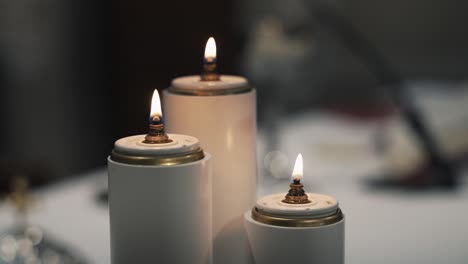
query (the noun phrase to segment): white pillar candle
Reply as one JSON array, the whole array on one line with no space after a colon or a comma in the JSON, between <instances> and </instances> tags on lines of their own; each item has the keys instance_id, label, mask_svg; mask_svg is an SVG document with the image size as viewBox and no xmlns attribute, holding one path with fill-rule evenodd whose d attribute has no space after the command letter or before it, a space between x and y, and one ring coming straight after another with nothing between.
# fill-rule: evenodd
<instances>
[{"instance_id":1,"label":"white pillar candle","mask_svg":"<svg viewBox=\"0 0 468 264\"><path fill-rule=\"evenodd\" d=\"M164 109L167 116L166 128L169 132L189 134L198 138L205 149L213 155L213 218L214 264L245 264L250 262L251 256L243 223L243 215L246 210L252 207L255 201L256 183L256 93L244 77L225 75L217 75L214 69L215 53L207 49L205 61L205 72L201 75L181 77L173 80L170 88L164 92Z\"/></svg>"},{"instance_id":2,"label":"white pillar candle","mask_svg":"<svg viewBox=\"0 0 468 264\"><path fill-rule=\"evenodd\" d=\"M260 198L253 209L245 212L244 218L249 240L255 263L259 264L282 263L321 263L340 264L344 263L344 217L338 206L338 201L333 197L327 195L310 193L291 197L290 194L297 195L298 191L303 191L299 181L303 172L297 173L296 168L292 178L294 182L288 195L293 201L288 203L285 193L273 194ZM303 167L296 164L295 168Z\"/></svg>"},{"instance_id":3,"label":"white pillar candle","mask_svg":"<svg viewBox=\"0 0 468 264\"><path fill-rule=\"evenodd\" d=\"M126 137L115 142L114 149L108 160L111 245L111 263L116 264L141 263L188 263L207 264L212 263L211 210L211 190L210 155L202 151L199 141L195 137L176 134L165 134L162 130L161 134L153 133L155 137L165 138L162 143L148 142L148 135L141 135ZM157 120L162 119L162 112Z\"/></svg>"}]
</instances>

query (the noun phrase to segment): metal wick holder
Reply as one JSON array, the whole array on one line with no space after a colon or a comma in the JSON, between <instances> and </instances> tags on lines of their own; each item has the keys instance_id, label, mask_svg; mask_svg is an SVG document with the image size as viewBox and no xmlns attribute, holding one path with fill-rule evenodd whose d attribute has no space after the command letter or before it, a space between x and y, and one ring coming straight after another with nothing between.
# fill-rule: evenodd
<instances>
[{"instance_id":1,"label":"metal wick holder","mask_svg":"<svg viewBox=\"0 0 468 264\"><path fill-rule=\"evenodd\" d=\"M201 76L201 80L204 81L216 81L220 80L220 75L217 73L216 68L216 60L215 58L213 59L205 59L203 65L203 70Z\"/></svg>"},{"instance_id":2,"label":"metal wick holder","mask_svg":"<svg viewBox=\"0 0 468 264\"><path fill-rule=\"evenodd\" d=\"M168 143L172 142L172 141L164 131L164 125L162 122L162 118L158 116L155 116L151 118L149 127L149 131L144 140L143 143L148 144L159 144Z\"/></svg>"},{"instance_id":3,"label":"metal wick holder","mask_svg":"<svg viewBox=\"0 0 468 264\"><path fill-rule=\"evenodd\" d=\"M294 182L290 184L290 189L285 197L286 198L282 200L282 202L290 204L304 204L311 203L303 188L304 186L300 182L300 180L294 180Z\"/></svg>"}]
</instances>

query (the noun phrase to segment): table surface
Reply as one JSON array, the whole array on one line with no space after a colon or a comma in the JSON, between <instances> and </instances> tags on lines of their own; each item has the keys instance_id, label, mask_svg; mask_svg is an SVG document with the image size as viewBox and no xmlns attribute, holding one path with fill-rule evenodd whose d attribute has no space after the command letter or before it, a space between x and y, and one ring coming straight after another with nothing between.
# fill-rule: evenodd
<instances>
[{"instance_id":1,"label":"table surface","mask_svg":"<svg viewBox=\"0 0 468 264\"><path fill-rule=\"evenodd\" d=\"M320 191L339 197L341 207L346 216L346 263L393 263L465 263L468 258L468 229L465 225L468 221L468 185L466 184L456 193L437 191L414 193L391 191L383 192L369 191L358 180L353 185L347 184L320 187ZM39 201L35 211L31 212L30 222L43 227L47 233L76 249L94 263L104 264L110 262L108 208L96 202L96 193L107 175L104 169L84 175L78 179L55 185L36 194ZM4 204L0 208L0 226L7 228L13 223L12 208ZM259 191L265 193L284 191L285 182L277 182Z\"/></svg>"}]
</instances>

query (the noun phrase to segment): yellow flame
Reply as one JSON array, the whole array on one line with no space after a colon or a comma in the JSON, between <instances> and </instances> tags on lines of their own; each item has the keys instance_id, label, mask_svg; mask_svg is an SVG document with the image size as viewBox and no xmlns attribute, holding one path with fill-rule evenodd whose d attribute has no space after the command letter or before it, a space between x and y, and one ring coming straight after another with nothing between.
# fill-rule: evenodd
<instances>
[{"instance_id":1,"label":"yellow flame","mask_svg":"<svg viewBox=\"0 0 468 264\"><path fill-rule=\"evenodd\" d=\"M204 53L205 59L215 59L216 57L216 45L215 41L213 37L210 37L207 42L206 44L205 51L205 55Z\"/></svg>"},{"instance_id":2,"label":"yellow flame","mask_svg":"<svg viewBox=\"0 0 468 264\"><path fill-rule=\"evenodd\" d=\"M154 115L162 116L161 103L158 91L159 90L155 89L152 97L151 108L150 116L156 116Z\"/></svg>"},{"instance_id":3,"label":"yellow flame","mask_svg":"<svg viewBox=\"0 0 468 264\"><path fill-rule=\"evenodd\" d=\"M292 175L292 180L301 180L303 176L303 158L301 153L299 153L296 159Z\"/></svg>"}]
</instances>

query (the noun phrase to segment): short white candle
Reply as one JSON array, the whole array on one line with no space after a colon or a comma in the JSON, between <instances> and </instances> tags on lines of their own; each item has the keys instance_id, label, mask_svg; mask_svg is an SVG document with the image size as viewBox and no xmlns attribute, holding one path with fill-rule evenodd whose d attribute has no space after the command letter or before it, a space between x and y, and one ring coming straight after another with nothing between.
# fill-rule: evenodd
<instances>
[{"instance_id":1,"label":"short white candle","mask_svg":"<svg viewBox=\"0 0 468 264\"><path fill-rule=\"evenodd\" d=\"M286 196L282 193L273 194L258 199L254 208L244 214L245 223L253 256L256 264L281 263L329 263L340 264L344 263L344 218L338 206L338 201L332 196L321 194L303 192L300 182L302 178L302 157L299 153L292 176L291 189Z\"/></svg>"}]
</instances>

